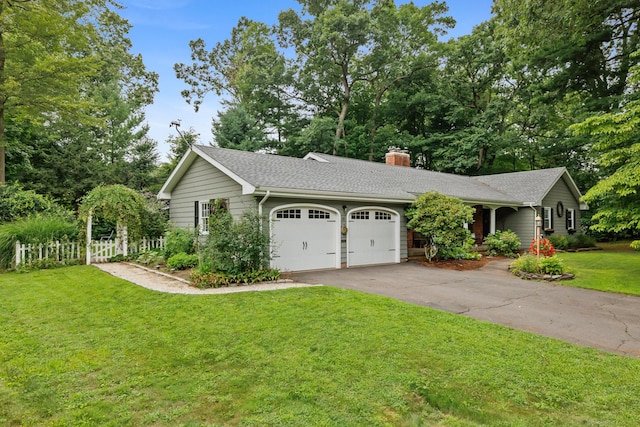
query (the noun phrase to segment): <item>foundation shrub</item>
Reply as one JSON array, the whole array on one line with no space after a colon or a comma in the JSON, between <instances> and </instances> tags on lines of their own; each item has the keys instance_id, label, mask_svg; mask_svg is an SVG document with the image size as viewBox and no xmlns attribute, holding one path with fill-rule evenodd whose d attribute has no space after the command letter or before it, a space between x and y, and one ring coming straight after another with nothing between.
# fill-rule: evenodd
<instances>
[{"instance_id":1,"label":"foundation shrub","mask_svg":"<svg viewBox=\"0 0 640 427\"><path fill-rule=\"evenodd\" d=\"M494 234L490 234L485 238L484 243L488 249L489 255L495 256L498 255L510 257L516 257L521 244L521 241L517 234L509 229L505 231L498 231Z\"/></svg>"},{"instance_id":2,"label":"foundation shrub","mask_svg":"<svg viewBox=\"0 0 640 427\"><path fill-rule=\"evenodd\" d=\"M191 254L195 254L196 231L184 228L173 228L164 233L164 255L167 259L179 253Z\"/></svg>"},{"instance_id":3,"label":"foundation shrub","mask_svg":"<svg viewBox=\"0 0 640 427\"><path fill-rule=\"evenodd\" d=\"M179 270L183 270L196 267L199 263L198 254L188 254L183 252L174 255L167 259L167 266L172 269Z\"/></svg>"}]
</instances>

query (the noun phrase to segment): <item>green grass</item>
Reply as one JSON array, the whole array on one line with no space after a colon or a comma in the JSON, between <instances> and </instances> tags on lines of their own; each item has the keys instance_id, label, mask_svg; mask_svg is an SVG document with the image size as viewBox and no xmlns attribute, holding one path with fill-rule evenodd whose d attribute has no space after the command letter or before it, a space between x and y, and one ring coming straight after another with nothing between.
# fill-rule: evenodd
<instances>
[{"instance_id":1,"label":"green grass","mask_svg":"<svg viewBox=\"0 0 640 427\"><path fill-rule=\"evenodd\" d=\"M629 249L629 242L608 244L597 244L605 249L601 251L569 253L562 253L558 255L572 272L576 274L576 278L572 280L561 282L565 285L611 292L622 293L640 296L640 252Z\"/></svg>"},{"instance_id":2,"label":"green grass","mask_svg":"<svg viewBox=\"0 0 640 427\"><path fill-rule=\"evenodd\" d=\"M637 425L640 411L640 360L596 351L434 310L363 293L326 287L221 295L173 295L152 292L107 275L91 267L79 266L32 273L0 275L0 425L89 426L99 425L116 426L414 426L425 425L458 426L501 425L508 426Z\"/></svg>"}]
</instances>

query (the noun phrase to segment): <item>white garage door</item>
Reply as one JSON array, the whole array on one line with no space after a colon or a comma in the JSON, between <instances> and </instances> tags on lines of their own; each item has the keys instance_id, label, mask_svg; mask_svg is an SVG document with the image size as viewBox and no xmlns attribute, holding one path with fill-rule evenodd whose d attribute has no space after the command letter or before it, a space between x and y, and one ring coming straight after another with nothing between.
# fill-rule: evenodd
<instances>
[{"instance_id":1,"label":"white garage door","mask_svg":"<svg viewBox=\"0 0 640 427\"><path fill-rule=\"evenodd\" d=\"M339 233L339 221L338 214L322 207L289 206L272 211L271 218L273 256L271 264L273 268L277 268L283 271L292 271L335 268L340 268Z\"/></svg>"},{"instance_id":2,"label":"white garage door","mask_svg":"<svg viewBox=\"0 0 640 427\"><path fill-rule=\"evenodd\" d=\"M399 230L398 225L399 214L375 209L366 209L350 212L348 220L348 266L393 263L399 262Z\"/></svg>"}]
</instances>

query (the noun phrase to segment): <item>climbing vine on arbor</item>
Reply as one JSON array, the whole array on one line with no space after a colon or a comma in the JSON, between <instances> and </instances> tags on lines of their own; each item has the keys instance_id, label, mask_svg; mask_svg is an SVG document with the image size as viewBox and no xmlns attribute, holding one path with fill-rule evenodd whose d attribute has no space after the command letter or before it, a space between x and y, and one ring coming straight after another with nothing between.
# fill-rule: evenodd
<instances>
[{"instance_id":1,"label":"climbing vine on arbor","mask_svg":"<svg viewBox=\"0 0 640 427\"><path fill-rule=\"evenodd\" d=\"M137 238L141 237L143 216L145 212L146 201L139 193L123 185L117 184L115 185L99 186L90 191L83 199L79 211L80 218L86 223L90 216L97 217L126 226L129 234L129 238Z\"/></svg>"}]
</instances>

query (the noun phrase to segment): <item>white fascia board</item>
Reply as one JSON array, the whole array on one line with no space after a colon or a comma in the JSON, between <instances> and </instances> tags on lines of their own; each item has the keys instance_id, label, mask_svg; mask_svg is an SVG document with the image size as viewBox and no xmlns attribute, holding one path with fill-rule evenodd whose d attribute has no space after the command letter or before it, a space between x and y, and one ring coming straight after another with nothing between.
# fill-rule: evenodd
<instances>
[{"instance_id":1,"label":"white fascia board","mask_svg":"<svg viewBox=\"0 0 640 427\"><path fill-rule=\"evenodd\" d=\"M324 163L328 163L329 162L325 159L316 154L312 153L307 153L309 154L305 155L303 159L306 160L313 160Z\"/></svg>"},{"instance_id":2,"label":"white fascia board","mask_svg":"<svg viewBox=\"0 0 640 427\"><path fill-rule=\"evenodd\" d=\"M267 188L261 187L255 191L255 195L263 195L270 191L270 197L303 198L309 199L328 200L355 201L403 204L410 204L416 198L411 196L403 197L390 197L378 196L374 194L365 194L338 192L320 192L275 188Z\"/></svg>"},{"instance_id":3,"label":"white fascia board","mask_svg":"<svg viewBox=\"0 0 640 427\"><path fill-rule=\"evenodd\" d=\"M256 187L251 184L208 155L196 146L193 146L192 150L213 166L219 170L230 178L242 186L242 194L244 195L255 194Z\"/></svg>"},{"instance_id":4,"label":"white fascia board","mask_svg":"<svg viewBox=\"0 0 640 427\"><path fill-rule=\"evenodd\" d=\"M164 184L156 197L162 200L170 200L172 191L193 162L196 158L197 154L193 152L193 148L189 148L185 153Z\"/></svg>"}]
</instances>

